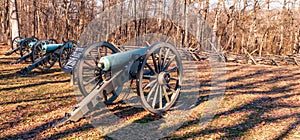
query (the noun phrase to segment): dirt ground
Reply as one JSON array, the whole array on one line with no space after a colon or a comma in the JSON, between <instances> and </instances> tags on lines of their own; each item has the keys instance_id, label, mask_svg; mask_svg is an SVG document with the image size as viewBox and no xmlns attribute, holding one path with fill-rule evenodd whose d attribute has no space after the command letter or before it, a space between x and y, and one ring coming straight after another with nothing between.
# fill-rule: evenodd
<instances>
[{"instance_id":1,"label":"dirt ground","mask_svg":"<svg viewBox=\"0 0 300 140\"><path fill-rule=\"evenodd\" d=\"M296 66L280 66L282 67L259 65L248 65L232 63L226 63L226 91L220 106L208 127L200 127L193 121L187 122L173 133L165 137L165 139L184 139L188 138L203 139L289 139L293 140L300 139L300 69ZM29 65L29 62L18 64L9 64L17 59L18 55L4 56L8 46L0 46L0 139L84 139L88 138L93 139L110 139L107 137L103 137L85 118L75 123L71 123L58 128L52 126L63 117L65 112L67 112L77 104L76 96L73 92L73 88L70 84L70 75L62 72L57 64L50 71L41 73L38 69L24 76L16 74L20 69ZM200 72L199 80L201 84L200 98L205 104L210 82L209 76L205 77L205 72ZM135 115L126 117L126 119L133 119L148 113L145 111L140 111ZM197 63L203 68L209 65L206 61Z\"/></svg>"}]
</instances>

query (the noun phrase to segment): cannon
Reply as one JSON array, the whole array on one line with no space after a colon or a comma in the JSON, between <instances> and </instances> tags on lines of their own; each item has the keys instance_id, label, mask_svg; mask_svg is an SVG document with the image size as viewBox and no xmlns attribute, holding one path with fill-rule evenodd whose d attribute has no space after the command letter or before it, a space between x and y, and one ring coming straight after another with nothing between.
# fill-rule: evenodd
<instances>
[{"instance_id":1,"label":"cannon","mask_svg":"<svg viewBox=\"0 0 300 140\"><path fill-rule=\"evenodd\" d=\"M18 47L19 47L20 43L18 42L20 42L25 39L22 39L22 37L18 36L16 37L12 40L11 47L12 51L13 50Z\"/></svg>"},{"instance_id":2,"label":"cannon","mask_svg":"<svg viewBox=\"0 0 300 140\"><path fill-rule=\"evenodd\" d=\"M39 49L42 45L51 44L57 44L58 42L54 39L49 39L45 40L41 40L37 42L30 42L28 45L28 46L30 49L30 51L26 54L16 60L15 64L18 63L19 63L26 60L30 58L30 60L33 64L35 61L35 60L39 59L41 55L42 56L44 54L42 50L41 52L41 49Z\"/></svg>"},{"instance_id":3,"label":"cannon","mask_svg":"<svg viewBox=\"0 0 300 140\"><path fill-rule=\"evenodd\" d=\"M59 62L59 66L62 67L64 66L69 58L70 55L77 46L78 46L76 41L72 40L67 40L69 41L64 42L64 44L51 44L48 42L44 41L36 44L32 49L32 53L31 57L32 61L35 61L32 64L27 67L20 70L19 73L22 74L26 74L32 70L36 68L40 69L41 71L45 71L50 69L57 61Z\"/></svg>"},{"instance_id":4,"label":"cannon","mask_svg":"<svg viewBox=\"0 0 300 140\"><path fill-rule=\"evenodd\" d=\"M12 42L11 48L13 49L5 54L6 56L10 55L14 53L20 54L20 57L22 57L22 56L27 54L30 53L31 50L29 49L32 48L28 45L32 42L37 42L39 39L33 36L29 38L25 38L23 39L20 37L15 37Z\"/></svg>"},{"instance_id":5,"label":"cannon","mask_svg":"<svg viewBox=\"0 0 300 140\"><path fill-rule=\"evenodd\" d=\"M76 122L95 107L99 102L103 102L106 104L112 104L118 97L125 82L136 80L137 95L139 96L143 108L154 114L160 114L164 113L174 105L180 94L183 75L182 61L178 50L170 44L163 42L159 42L152 45L128 51L120 52L120 50L109 43L105 42L98 42L87 47L82 54L76 68L74 69L74 73L77 73L77 77L78 82L76 83L84 97L70 112L65 114L66 118L62 122L62 124L71 121Z\"/></svg>"}]
</instances>

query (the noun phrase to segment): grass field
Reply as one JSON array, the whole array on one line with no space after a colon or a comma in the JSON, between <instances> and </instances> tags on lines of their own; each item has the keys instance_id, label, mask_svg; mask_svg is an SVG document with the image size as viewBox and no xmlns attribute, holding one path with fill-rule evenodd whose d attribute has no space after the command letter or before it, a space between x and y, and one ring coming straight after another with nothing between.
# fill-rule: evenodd
<instances>
[{"instance_id":1,"label":"grass field","mask_svg":"<svg viewBox=\"0 0 300 140\"><path fill-rule=\"evenodd\" d=\"M286 139L300 139L300 67L292 66L284 66L280 67L257 65L246 65L231 63L226 63L226 69L227 73L226 80L226 90L225 95L220 107L217 112L210 125L206 127L198 127L198 124L192 121L187 123L175 132L166 137L166 139L184 139L188 138L203 139ZM85 138L98 139L103 138L95 128L86 119L57 128L53 127L56 121L64 117L64 113L68 111L77 104L76 96L73 92L73 88L70 84L70 75L61 72L58 66L53 67L51 71L42 73L38 69L25 76L18 75L16 72L31 63L15 64L9 64L17 59L17 55L7 56L2 55L10 48L6 46L0 46L0 139L70 139ZM205 82L209 82L209 78L201 75L200 73L202 89L207 88ZM147 111L140 111L136 116L123 117L127 119L133 119L138 116L147 114ZM204 96L206 91L202 91L200 96Z\"/></svg>"}]
</instances>

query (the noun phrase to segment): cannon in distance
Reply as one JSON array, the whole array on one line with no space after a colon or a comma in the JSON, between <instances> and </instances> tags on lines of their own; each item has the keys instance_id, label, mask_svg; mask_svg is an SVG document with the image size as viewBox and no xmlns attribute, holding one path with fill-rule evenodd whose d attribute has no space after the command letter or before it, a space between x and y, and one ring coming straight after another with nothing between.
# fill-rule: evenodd
<instances>
[{"instance_id":1,"label":"cannon in distance","mask_svg":"<svg viewBox=\"0 0 300 140\"><path fill-rule=\"evenodd\" d=\"M52 39L42 40L35 42L36 41L28 43L28 45L27 45L30 49L30 51L26 54L16 60L16 62L14 62L14 64L19 63L28 59L29 57L32 63L33 63L38 59L40 55L42 55L41 49L38 48L40 47L47 44L57 44L57 41L56 40L51 38Z\"/></svg>"},{"instance_id":2,"label":"cannon in distance","mask_svg":"<svg viewBox=\"0 0 300 140\"><path fill-rule=\"evenodd\" d=\"M30 50L28 44L32 42L37 42L39 39L33 36L29 38L26 38L22 39L22 38L18 36L19 37L15 37L12 42L11 47L13 49L5 54L6 56L10 55L14 53L16 53L20 54L21 58L24 55Z\"/></svg>"},{"instance_id":3,"label":"cannon in distance","mask_svg":"<svg viewBox=\"0 0 300 140\"><path fill-rule=\"evenodd\" d=\"M33 57L38 57L39 59L34 62L33 63L33 64L27 67L20 70L19 73L24 74L26 74L32 70L36 68L38 68L42 70L43 71L50 69L55 63L58 59L60 67L63 67L66 63L70 55L77 45L76 41L70 40L62 44L51 44L43 42L43 43L37 45L33 48L37 51L41 51L44 53L40 54L35 54L35 52L33 49L32 53Z\"/></svg>"},{"instance_id":4,"label":"cannon in distance","mask_svg":"<svg viewBox=\"0 0 300 140\"><path fill-rule=\"evenodd\" d=\"M120 52L112 45L106 42L99 42L91 45L86 48L78 64L78 69L73 73L77 73L78 84L79 88L85 97L71 112L66 114L67 118L67 121L77 121L94 108L99 102L103 101L108 104L113 102L116 97L120 93L117 89L122 87L125 82L135 80L136 82L137 94L140 98L142 106L147 110L153 113L158 114L163 113L172 107L178 98L180 92L183 72L181 58L176 48L169 44L163 42L154 44L154 45L126 52ZM94 67L94 77L90 77L85 80L84 70L93 69ZM89 84L93 86L92 90L88 90L87 85ZM107 98L109 94L113 95L108 100ZM108 50L111 52L111 55L107 54ZM103 49L105 53L101 52Z\"/></svg>"},{"instance_id":5,"label":"cannon in distance","mask_svg":"<svg viewBox=\"0 0 300 140\"><path fill-rule=\"evenodd\" d=\"M26 60L32 56L32 51L29 53L24 55L16 60L14 63L15 64L19 63ZM31 42L27 45L31 48L32 48L38 43L36 42ZM33 64L33 61L32 62Z\"/></svg>"}]
</instances>

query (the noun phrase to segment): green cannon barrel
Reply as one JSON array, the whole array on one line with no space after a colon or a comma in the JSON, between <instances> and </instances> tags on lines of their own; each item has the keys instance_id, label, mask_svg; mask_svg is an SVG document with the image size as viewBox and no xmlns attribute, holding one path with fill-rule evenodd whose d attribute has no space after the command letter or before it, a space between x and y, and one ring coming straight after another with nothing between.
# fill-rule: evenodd
<instances>
[{"instance_id":1,"label":"green cannon barrel","mask_svg":"<svg viewBox=\"0 0 300 140\"><path fill-rule=\"evenodd\" d=\"M51 52L56 50L60 47L64 45L64 44L46 44L48 45L43 45L42 48L43 51L47 52ZM69 48L73 47L73 44L66 44L65 43L65 48Z\"/></svg>"},{"instance_id":2,"label":"green cannon barrel","mask_svg":"<svg viewBox=\"0 0 300 140\"><path fill-rule=\"evenodd\" d=\"M18 43L20 43L26 39L20 39L19 38Z\"/></svg>"},{"instance_id":3,"label":"green cannon barrel","mask_svg":"<svg viewBox=\"0 0 300 140\"><path fill-rule=\"evenodd\" d=\"M117 68L121 67L125 65L130 61L133 61L130 59L136 59L136 58L141 56L145 54L145 52L150 48L148 47L144 47L146 48L141 48L129 51L122 52L113 54L111 55L105 56L100 58L100 62L102 65L103 70L107 71L112 69L113 68Z\"/></svg>"}]
</instances>

